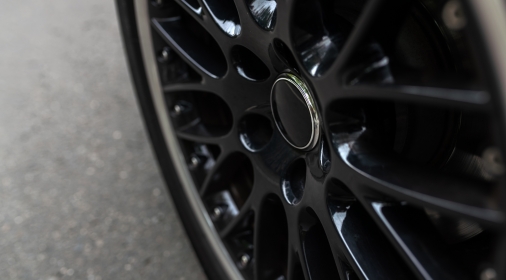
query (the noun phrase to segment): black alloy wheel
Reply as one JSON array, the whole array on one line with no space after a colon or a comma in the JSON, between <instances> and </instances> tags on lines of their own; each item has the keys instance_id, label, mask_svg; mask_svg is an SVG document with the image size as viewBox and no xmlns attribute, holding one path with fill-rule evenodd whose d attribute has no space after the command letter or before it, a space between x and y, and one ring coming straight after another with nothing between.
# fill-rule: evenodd
<instances>
[{"instance_id":1,"label":"black alloy wheel","mask_svg":"<svg viewBox=\"0 0 506 280\"><path fill-rule=\"evenodd\" d=\"M506 279L506 189L504 159L506 147L506 4L501 0L117 0L117 7L133 80L145 121L162 171L181 218L206 273L212 279L484 279Z\"/></svg>"}]
</instances>

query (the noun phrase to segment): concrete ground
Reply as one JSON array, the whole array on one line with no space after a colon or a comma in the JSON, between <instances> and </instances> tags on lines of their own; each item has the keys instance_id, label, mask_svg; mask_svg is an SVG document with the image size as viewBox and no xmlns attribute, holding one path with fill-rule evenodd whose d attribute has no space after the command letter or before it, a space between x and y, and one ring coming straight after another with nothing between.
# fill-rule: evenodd
<instances>
[{"instance_id":1,"label":"concrete ground","mask_svg":"<svg viewBox=\"0 0 506 280\"><path fill-rule=\"evenodd\" d=\"M24 1L4 0L0 11L0 279L205 279L171 202L168 198L144 130L126 67L113 0L92 0L80 1L58 0L30 0Z\"/></svg>"}]
</instances>

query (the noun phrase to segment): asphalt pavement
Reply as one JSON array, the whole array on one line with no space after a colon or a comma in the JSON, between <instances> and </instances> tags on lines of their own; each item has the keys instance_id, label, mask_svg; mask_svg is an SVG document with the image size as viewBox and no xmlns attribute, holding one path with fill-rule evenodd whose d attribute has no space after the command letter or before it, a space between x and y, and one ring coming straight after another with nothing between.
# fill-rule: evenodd
<instances>
[{"instance_id":1,"label":"asphalt pavement","mask_svg":"<svg viewBox=\"0 0 506 280\"><path fill-rule=\"evenodd\" d=\"M113 0L71 1L67 0L30 0L24 1L4 0L0 10L0 279L205 279L171 201L168 197L145 132L130 81L122 46Z\"/></svg>"}]
</instances>

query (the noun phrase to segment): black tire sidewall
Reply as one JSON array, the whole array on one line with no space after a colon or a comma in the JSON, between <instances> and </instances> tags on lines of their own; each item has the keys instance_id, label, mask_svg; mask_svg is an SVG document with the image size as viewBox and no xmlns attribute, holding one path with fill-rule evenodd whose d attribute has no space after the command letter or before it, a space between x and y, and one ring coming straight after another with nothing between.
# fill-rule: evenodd
<instances>
[{"instance_id":1,"label":"black tire sidewall","mask_svg":"<svg viewBox=\"0 0 506 280\"><path fill-rule=\"evenodd\" d=\"M196 214L190 204L189 199L186 195L171 158L157 117L144 66L136 20L134 0L116 0L116 7L122 35L124 48L127 58L131 78L144 122L145 127L148 133L152 147L173 202L176 208L182 223L205 272L209 279L227 279L227 275L209 242L202 226L197 219Z\"/></svg>"}]
</instances>

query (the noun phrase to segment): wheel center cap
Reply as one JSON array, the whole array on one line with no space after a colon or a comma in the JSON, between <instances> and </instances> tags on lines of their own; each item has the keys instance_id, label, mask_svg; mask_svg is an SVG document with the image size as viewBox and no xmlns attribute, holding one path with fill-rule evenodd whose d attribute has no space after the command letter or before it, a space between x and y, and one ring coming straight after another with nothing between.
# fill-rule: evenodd
<instances>
[{"instance_id":1,"label":"wheel center cap","mask_svg":"<svg viewBox=\"0 0 506 280\"><path fill-rule=\"evenodd\" d=\"M316 103L308 87L303 80L293 74L287 73L282 73L274 83L271 92L271 107L276 126L286 141L292 146L301 150L311 150L316 144L320 136L320 120L318 115Z\"/></svg>"}]
</instances>

